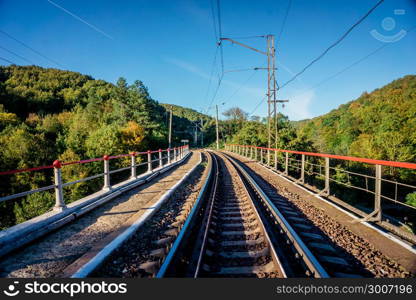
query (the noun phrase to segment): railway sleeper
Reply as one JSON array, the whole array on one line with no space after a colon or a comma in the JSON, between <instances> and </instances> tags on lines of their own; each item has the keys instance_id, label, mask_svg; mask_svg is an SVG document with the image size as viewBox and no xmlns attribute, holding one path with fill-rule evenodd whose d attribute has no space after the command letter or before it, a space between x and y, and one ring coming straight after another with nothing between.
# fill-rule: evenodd
<instances>
[{"instance_id":1,"label":"railway sleeper","mask_svg":"<svg viewBox=\"0 0 416 300\"><path fill-rule=\"evenodd\" d=\"M269 255L270 251L269 247L265 247L261 250L253 251L221 251L217 254L223 258L238 259L249 259L249 258L253 259Z\"/></svg>"}]
</instances>

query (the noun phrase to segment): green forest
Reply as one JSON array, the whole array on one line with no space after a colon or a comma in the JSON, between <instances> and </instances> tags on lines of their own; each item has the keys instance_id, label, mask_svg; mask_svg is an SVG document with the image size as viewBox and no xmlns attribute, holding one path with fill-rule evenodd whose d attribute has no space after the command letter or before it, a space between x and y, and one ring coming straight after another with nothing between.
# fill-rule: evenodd
<instances>
[{"instance_id":1,"label":"green forest","mask_svg":"<svg viewBox=\"0 0 416 300\"><path fill-rule=\"evenodd\" d=\"M4 171L45 165L49 165L56 159L63 161L75 161L83 159L168 147L168 121L170 105L160 104L150 96L144 84L139 80L129 85L123 77L113 84L74 72L43 68L35 66L12 66L0 67L0 171ZM0 202L1 223L0 228L4 228L31 218L50 209L55 201L51 192L31 194L25 200ZM198 113L190 109L173 106L173 146L179 146L181 139L193 140L195 127L194 121L202 117L205 121L207 142L215 136L214 123L210 117ZM15 176L2 176L0 183L0 195L3 196L51 184L52 176L47 172L20 173ZM101 171L103 165L95 164L88 164L80 166L63 168L63 182L91 176ZM93 180L72 186L65 190L65 199L69 202L76 200L87 194L97 190L103 184Z\"/></svg>"},{"instance_id":2,"label":"green forest","mask_svg":"<svg viewBox=\"0 0 416 300\"><path fill-rule=\"evenodd\" d=\"M173 116L173 146L181 145L181 139L188 139L193 147L215 145L215 119L191 109L175 105L160 103L152 98L143 82L138 80L130 84L122 77L114 84L74 72L30 66L12 66L0 67L0 171L32 167L51 164L54 160L69 161L168 147L169 114L171 109ZM277 148L299 150L408 162L414 162L416 157L416 75L408 75L369 93L365 92L357 99L343 105L324 115L308 120L293 122L280 113L277 119L278 135ZM221 145L225 142L249 145L267 146L267 120L254 116L250 117L241 108L233 107L221 113L219 126ZM45 212L53 206L54 198L53 193L45 192L30 195L24 199L0 203L1 224L0 229L19 223ZM52 174L45 172L34 172L2 177L0 181L0 197L51 184ZM63 167L63 182L87 177L102 171L102 164L92 164ZM92 180L65 188L65 198L68 203L100 189L101 181ZM390 170L390 179L416 184L414 172ZM415 193L407 196L407 203L416 205ZM121 160L113 163L113 169L129 162Z\"/></svg>"}]
</instances>

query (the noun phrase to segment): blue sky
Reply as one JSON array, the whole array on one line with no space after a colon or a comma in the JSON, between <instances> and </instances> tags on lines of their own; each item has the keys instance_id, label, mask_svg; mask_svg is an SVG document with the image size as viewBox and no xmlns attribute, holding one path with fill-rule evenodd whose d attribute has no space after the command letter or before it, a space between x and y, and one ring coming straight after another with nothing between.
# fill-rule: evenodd
<instances>
[{"instance_id":1,"label":"blue sky","mask_svg":"<svg viewBox=\"0 0 416 300\"><path fill-rule=\"evenodd\" d=\"M142 80L149 89L153 98L163 103L171 103L205 111L212 99L220 70L219 57L216 62L212 81L209 89L209 82L216 46L211 11L211 0L125 0L121 1L103 0L53 0L53 2L77 16L72 16L46 0L0 0L0 29L61 64L61 68L91 75L95 78L114 82L121 76L132 82L137 79ZM364 91L370 91L407 74L416 74L416 30L406 32L416 26L416 0L386 0L340 44L292 83L280 91L278 98L291 100L282 111L293 120L308 118L325 113L348 101L355 99ZM323 0L293 0L282 35L276 38L277 80L282 84L317 56L340 36L375 4L377 0L355 0L345 1ZM221 0L222 29L224 37L240 37L269 34L279 34L289 0ZM221 109L238 106L250 113L265 94L267 85L267 71L226 72L213 104L225 102ZM235 45L223 43L224 70L231 70L265 66L267 57ZM0 32L0 46L14 52L36 64L45 67L58 67L53 63L29 50ZM381 47L379 51L335 77L316 87L321 82ZM0 56L21 65L29 64L23 60L0 48ZM265 39L245 39L240 41L265 50ZM254 114L264 116L267 110L264 102ZM386 43L390 38L397 36L398 41Z\"/></svg>"}]
</instances>

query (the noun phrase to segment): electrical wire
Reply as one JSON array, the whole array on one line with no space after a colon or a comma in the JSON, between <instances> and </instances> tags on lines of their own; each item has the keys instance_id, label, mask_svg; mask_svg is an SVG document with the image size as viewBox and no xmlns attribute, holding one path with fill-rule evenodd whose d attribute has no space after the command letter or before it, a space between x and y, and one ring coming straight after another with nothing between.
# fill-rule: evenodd
<instances>
[{"instance_id":1,"label":"electrical wire","mask_svg":"<svg viewBox=\"0 0 416 300\"><path fill-rule=\"evenodd\" d=\"M282 34L285 27L289 12L291 8L292 2L292 0L289 0L288 5L286 9L286 11L282 24L281 29L277 37L278 37L279 42L281 39Z\"/></svg>"},{"instance_id":2,"label":"electrical wire","mask_svg":"<svg viewBox=\"0 0 416 300\"><path fill-rule=\"evenodd\" d=\"M213 75L215 67L216 59L218 54L219 46L217 46L215 52L213 61L211 69L209 81L208 86L204 99L204 103L205 103L208 97L209 91L211 87ZM209 106L203 111L207 112L209 108Z\"/></svg>"},{"instance_id":3,"label":"electrical wire","mask_svg":"<svg viewBox=\"0 0 416 300\"><path fill-rule=\"evenodd\" d=\"M317 57L308 64L300 71L297 73L290 79L283 84L280 88L282 88L286 86L290 83L292 82L299 76L303 73L315 63L325 56L329 51L345 39L352 31L352 30L365 20L376 8L384 2L384 0L379 0L369 11L351 26L344 34L327 48Z\"/></svg>"},{"instance_id":4,"label":"electrical wire","mask_svg":"<svg viewBox=\"0 0 416 300\"><path fill-rule=\"evenodd\" d=\"M297 95L300 96L315 89L325 83L329 81L343 73L374 55L388 46L393 45L389 43L384 43L384 44L354 62L335 73L327 77L321 81L310 88ZM256 106L254 110L251 112L250 116L257 110L259 106L264 100L263 98ZM415 30L416 26L415 26L408 30L407 29L407 33L409 33Z\"/></svg>"},{"instance_id":5,"label":"electrical wire","mask_svg":"<svg viewBox=\"0 0 416 300\"><path fill-rule=\"evenodd\" d=\"M256 106L249 115L250 116L252 116L254 113L265 100L266 100L267 96L267 95L265 96L260 100Z\"/></svg>"},{"instance_id":6,"label":"electrical wire","mask_svg":"<svg viewBox=\"0 0 416 300\"><path fill-rule=\"evenodd\" d=\"M2 57L0 57L0 61L1 60L8 62L8 63L16 65L17 64L9 60Z\"/></svg>"},{"instance_id":7,"label":"electrical wire","mask_svg":"<svg viewBox=\"0 0 416 300\"><path fill-rule=\"evenodd\" d=\"M0 33L1 33L7 36L11 39L17 42L26 48L37 54L47 60L61 67L63 67L61 64L54 60L41 53L23 42L19 40L11 35L0 29Z\"/></svg>"},{"instance_id":8,"label":"electrical wire","mask_svg":"<svg viewBox=\"0 0 416 300\"><path fill-rule=\"evenodd\" d=\"M253 78L256 73L256 70L253 70L253 71L247 79L237 88L233 94L224 101L227 103L241 90L243 86L244 86Z\"/></svg>"},{"instance_id":9,"label":"electrical wire","mask_svg":"<svg viewBox=\"0 0 416 300\"><path fill-rule=\"evenodd\" d=\"M217 43L219 39L217 32L216 21L215 15L214 8L213 0L210 1L211 7L211 13L213 28L214 32L215 42Z\"/></svg>"},{"instance_id":10,"label":"electrical wire","mask_svg":"<svg viewBox=\"0 0 416 300\"><path fill-rule=\"evenodd\" d=\"M333 79L343 73L362 62L374 55L388 46L393 45L390 43L384 43L384 44L374 50L366 55L347 66L339 71L327 77L318 83L314 85L310 88L297 95L300 96L315 89L325 83ZM416 29L416 26L406 31L409 33Z\"/></svg>"},{"instance_id":11,"label":"electrical wire","mask_svg":"<svg viewBox=\"0 0 416 300\"><path fill-rule=\"evenodd\" d=\"M220 0L217 0L217 7L218 23L218 27L219 39L222 38L222 28L221 15ZM222 74L224 73L224 65L223 50L222 43L219 43L220 47L221 66Z\"/></svg>"},{"instance_id":12,"label":"electrical wire","mask_svg":"<svg viewBox=\"0 0 416 300\"><path fill-rule=\"evenodd\" d=\"M2 46L0 46L0 49L2 49L7 52L12 54L19 58L28 62L32 64L34 63L24 57L12 51L7 49Z\"/></svg>"}]
</instances>

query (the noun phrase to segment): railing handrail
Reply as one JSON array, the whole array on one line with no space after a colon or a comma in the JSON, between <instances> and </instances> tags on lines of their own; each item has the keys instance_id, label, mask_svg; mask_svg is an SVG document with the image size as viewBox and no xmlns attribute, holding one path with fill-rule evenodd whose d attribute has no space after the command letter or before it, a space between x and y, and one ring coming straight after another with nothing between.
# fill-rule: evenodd
<instances>
[{"instance_id":1,"label":"railing handrail","mask_svg":"<svg viewBox=\"0 0 416 300\"><path fill-rule=\"evenodd\" d=\"M311 156L336 159L350 161L354 161L359 162L376 165L380 165L393 167L397 167L409 169L416 169L416 163L402 162L394 161L378 160L374 159L364 158L349 156L337 155L321 153L309 152L298 151L273 148L253 146L251 145L227 144L229 146L236 146L256 148L258 149L274 151L291 153L293 154L297 154Z\"/></svg>"},{"instance_id":2,"label":"railing handrail","mask_svg":"<svg viewBox=\"0 0 416 300\"><path fill-rule=\"evenodd\" d=\"M0 172L0 176L3 175L11 175L24 172L29 172L42 170L47 169L53 169L54 165L52 163L51 165L47 165L29 168L4 171ZM82 160L66 162L60 162L62 166L65 166L77 164L81 164L99 161L103 161L104 160L104 156L102 157L94 158ZM115 159L124 157L128 157L150 153L147 151L143 152L134 152L126 154L121 154L112 156L108 156L108 160ZM180 146L172 148L163 149L162 152L166 152L166 151L175 149L184 148L188 146L189 145L182 145L184 146ZM151 154L159 152L159 148L158 150L149 150Z\"/></svg>"}]
</instances>

